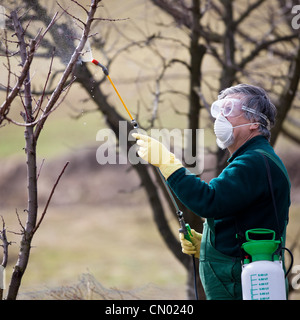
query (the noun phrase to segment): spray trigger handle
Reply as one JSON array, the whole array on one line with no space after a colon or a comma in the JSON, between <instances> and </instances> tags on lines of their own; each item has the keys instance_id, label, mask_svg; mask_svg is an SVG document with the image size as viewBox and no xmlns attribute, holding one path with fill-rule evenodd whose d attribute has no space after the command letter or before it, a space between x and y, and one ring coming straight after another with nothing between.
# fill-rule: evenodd
<instances>
[{"instance_id":1,"label":"spray trigger handle","mask_svg":"<svg viewBox=\"0 0 300 320\"><path fill-rule=\"evenodd\" d=\"M188 223L186 223L185 226L185 230L184 235L185 239L191 242L192 242L191 240L191 236L192 238L193 236L191 232L191 229Z\"/></svg>"},{"instance_id":2,"label":"spray trigger handle","mask_svg":"<svg viewBox=\"0 0 300 320\"><path fill-rule=\"evenodd\" d=\"M183 219L182 215L182 211L181 213L180 211L181 215L179 214L178 213L179 218L180 226L179 232L184 234L185 239L191 242L191 237L193 237L191 230L191 229L188 223L185 223L184 219Z\"/></svg>"}]
</instances>

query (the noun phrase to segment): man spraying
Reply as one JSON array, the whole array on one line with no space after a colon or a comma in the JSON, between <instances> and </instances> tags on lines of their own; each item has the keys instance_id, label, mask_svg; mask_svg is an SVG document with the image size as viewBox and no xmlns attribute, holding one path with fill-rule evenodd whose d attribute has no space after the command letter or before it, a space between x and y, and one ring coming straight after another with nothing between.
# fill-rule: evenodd
<instances>
[{"instance_id":1,"label":"man spraying","mask_svg":"<svg viewBox=\"0 0 300 320\"><path fill-rule=\"evenodd\" d=\"M270 100L266 92L261 88L245 84L240 84L222 91L211 107L211 115L215 118L214 129L217 139L217 145L223 149L228 149L231 155L228 161L228 165L219 176L207 183L189 172L175 156L171 153L158 141L148 136L137 133L133 134L140 148L138 152L140 157L153 165L158 167L172 189L181 202L198 216L205 218L203 235L192 229L191 243L180 233L180 239L183 252L189 254L194 254L199 260L199 269L201 281L208 300L242 300L241 275L241 239L248 229L263 228L276 230L276 238L281 238L285 241L290 201L290 183L285 167L269 143L270 137L270 129L275 124L276 109ZM275 200L273 204L265 161L263 155L267 156L267 162L272 180L272 191ZM274 214L274 205L277 210Z\"/></svg>"}]
</instances>

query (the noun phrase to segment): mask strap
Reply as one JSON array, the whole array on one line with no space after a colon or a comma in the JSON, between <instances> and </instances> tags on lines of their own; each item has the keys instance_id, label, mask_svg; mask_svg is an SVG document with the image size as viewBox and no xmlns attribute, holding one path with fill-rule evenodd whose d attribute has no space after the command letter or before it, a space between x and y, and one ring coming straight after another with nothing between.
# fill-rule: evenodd
<instances>
[{"instance_id":1,"label":"mask strap","mask_svg":"<svg viewBox=\"0 0 300 320\"><path fill-rule=\"evenodd\" d=\"M266 127L264 125L258 122L254 122L256 123L249 123L236 126L232 127L235 128L241 127L254 124L258 124L263 126Z\"/></svg>"}]
</instances>

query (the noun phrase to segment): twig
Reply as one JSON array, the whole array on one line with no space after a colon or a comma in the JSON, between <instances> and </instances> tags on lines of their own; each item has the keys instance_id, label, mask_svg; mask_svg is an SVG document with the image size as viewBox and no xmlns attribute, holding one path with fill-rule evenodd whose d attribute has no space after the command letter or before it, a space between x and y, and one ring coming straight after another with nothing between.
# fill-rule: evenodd
<instances>
[{"instance_id":1,"label":"twig","mask_svg":"<svg viewBox=\"0 0 300 320\"><path fill-rule=\"evenodd\" d=\"M25 232L25 227L23 225L17 210L16 208L16 214L19 224L23 230L21 234L24 234Z\"/></svg>"},{"instance_id":2,"label":"twig","mask_svg":"<svg viewBox=\"0 0 300 320\"><path fill-rule=\"evenodd\" d=\"M70 16L71 18L81 23L81 25L82 23L84 27L86 27L86 23L80 19L70 13L59 4L60 3L56 1L57 5L63 10L63 12Z\"/></svg>"},{"instance_id":3,"label":"twig","mask_svg":"<svg viewBox=\"0 0 300 320\"><path fill-rule=\"evenodd\" d=\"M10 86L10 82L11 68L10 61L8 53L9 53L8 49L7 38L7 32L8 31L4 30L5 38L4 36L5 44L5 53L7 60L8 79L7 80L6 96L6 100L8 98Z\"/></svg>"},{"instance_id":4,"label":"twig","mask_svg":"<svg viewBox=\"0 0 300 320\"><path fill-rule=\"evenodd\" d=\"M41 171L45 161L45 159L43 159L40 167L37 175L37 181L38 181Z\"/></svg>"},{"instance_id":5,"label":"twig","mask_svg":"<svg viewBox=\"0 0 300 320\"><path fill-rule=\"evenodd\" d=\"M154 95L153 107L152 116L150 122L151 126L155 125L154 124L154 122L157 116L158 109L160 97L160 81L158 78L156 81L156 89Z\"/></svg>"},{"instance_id":6,"label":"twig","mask_svg":"<svg viewBox=\"0 0 300 320\"><path fill-rule=\"evenodd\" d=\"M131 18L120 18L116 19L108 18L94 18L91 20L96 21L103 21L116 22L129 20Z\"/></svg>"},{"instance_id":7,"label":"twig","mask_svg":"<svg viewBox=\"0 0 300 320\"><path fill-rule=\"evenodd\" d=\"M52 189L50 194L43 212L40 219L39 220L37 224L33 230L32 233L33 235L36 232L42 222L44 218L51 200L55 190L66 168L69 164L69 161L68 161L63 168L54 185Z\"/></svg>"},{"instance_id":8,"label":"twig","mask_svg":"<svg viewBox=\"0 0 300 320\"><path fill-rule=\"evenodd\" d=\"M85 11L86 15L88 15L88 10L82 5L76 1L74 0L70 0L75 3Z\"/></svg>"}]
</instances>

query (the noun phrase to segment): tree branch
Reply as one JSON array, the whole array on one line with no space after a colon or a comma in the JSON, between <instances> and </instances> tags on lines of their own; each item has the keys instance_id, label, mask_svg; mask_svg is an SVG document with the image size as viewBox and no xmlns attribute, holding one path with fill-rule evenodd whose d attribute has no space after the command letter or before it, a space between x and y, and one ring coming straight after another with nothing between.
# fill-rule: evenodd
<instances>
[{"instance_id":1,"label":"tree branch","mask_svg":"<svg viewBox=\"0 0 300 320\"><path fill-rule=\"evenodd\" d=\"M233 28L235 28L239 25L250 15L252 11L258 8L265 0L259 0L255 2L247 7L247 8L239 17L233 24Z\"/></svg>"},{"instance_id":2,"label":"tree branch","mask_svg":"<svg viewBox=\"0 0 300 320\"><path fill-rule=\"evenodd\" d=\"M267 41L262 41L262 43L258 44L255 49L250 52L248 56L243 59L242 60L238 65L238 68L241 69L245 68L246 65L259 55L260 52L267 49L274 44L284 42L289 42L289 41L297 38L299 36L296 34L292 34L290 35L279 37L275 39Z\"/></svg>"}]
</instances>

